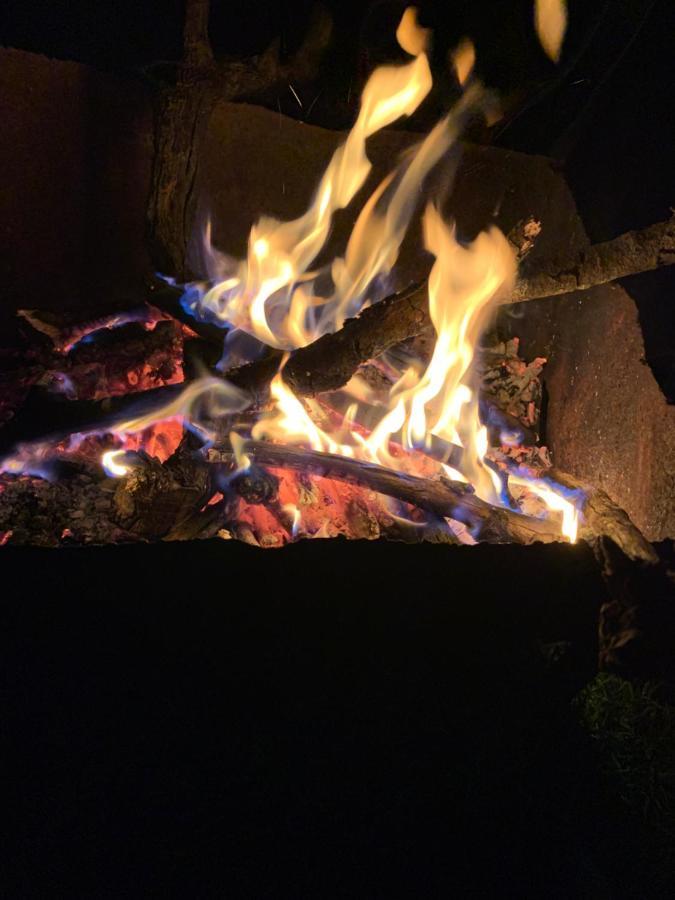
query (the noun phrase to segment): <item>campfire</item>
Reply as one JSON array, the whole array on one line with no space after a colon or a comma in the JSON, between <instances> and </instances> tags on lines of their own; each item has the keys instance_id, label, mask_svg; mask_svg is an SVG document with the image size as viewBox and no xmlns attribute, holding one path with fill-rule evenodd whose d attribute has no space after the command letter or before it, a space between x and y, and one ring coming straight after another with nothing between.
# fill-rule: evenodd
<instances>
[{"instance_id":1,"label":"campfire","mask_svg":"<svg viewBox=\"0 0 675 900\"><path fill-rule=\"evenodd\" d=\"M262 213L248 234L246 255L238 260L218 249L216 220L197 216L184 184L192 184L197 153L175 150L181 140L200 141L201 123L182 124L177 109L199 118L221 83L206 38L205 4L188 4L184 59L176 85L161 98L150 220L163 271L153 280L148 299L105 314L71 319L35 309L18 312L35 339L20 351L21 365L9 366L0 400L0 539L3 544L56 545L220 537L273 549L304 539L337 537L449 543L590 541L604 549L607 538L628 561L656 565L654 549L603 491L555 468L541 435L543 358L523 358L517 339L503 340L493 328L498 307L577 291L674 262L675 232L672 219L544 265L526 266L530 252L549 225L529 216L504 233L492 223L468 238L442 210L451 181L432 177L441 161L456 160L466 126L499 115L499 101L474 75L475 50L464 41L452 58L460 99L417 144L408 148L373 187L368 139L420 108L432 87L428 33L406 9L395 34L408 62L377 67L364 85L357 121L335 149L302 216L284 221ZM417 253L426 273L420 281L401 285L400 254L412 227L422 227ZM556 59L564 31L564 22L536 21L545 53ZM328 243L335 220L347 208L358 210L344 246L336 253ZM250 78L283 78L290 70L260 59ZM323 40L320 27L297 57L311 60Z\"/></svg>"}]
</instances>

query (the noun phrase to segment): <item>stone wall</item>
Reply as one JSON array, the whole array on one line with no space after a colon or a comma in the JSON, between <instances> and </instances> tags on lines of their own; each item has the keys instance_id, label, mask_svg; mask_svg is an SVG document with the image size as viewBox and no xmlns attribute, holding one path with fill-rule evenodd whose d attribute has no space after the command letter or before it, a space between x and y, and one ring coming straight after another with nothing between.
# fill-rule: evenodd
<instances>
[{"instance_id":1,"label":"stone wall","mask_svg":"<svg viewBox=\"0 0 675 900\"><path fill-rule=\"evenodd\" d=\"M60 308L136 290L149 265L144 244L145 215L152 163L152 115L149 95L141 82L100 72L90 67L3 47L0 51L0 120L3 124L0 139L0 277L4 291L0 305L0 321L6 323L17 306Z\"/></svg>"}]
</instances>

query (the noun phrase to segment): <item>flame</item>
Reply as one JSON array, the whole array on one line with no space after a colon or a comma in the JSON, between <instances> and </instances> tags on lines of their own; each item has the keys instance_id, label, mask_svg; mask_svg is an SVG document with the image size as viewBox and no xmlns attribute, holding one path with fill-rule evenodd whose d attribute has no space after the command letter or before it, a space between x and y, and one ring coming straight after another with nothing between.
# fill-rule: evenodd
<instances>
[{"instance_id":1,"label":"flame","mask_svg":"<svg viewBox=\"0 0 675 900\"><path fill-rule=\"evenodd\" d=\"M414 7L408 7L404 12L398 27L396 34L397 41L403 50L413 56L419 56L427 50L430 38L430 30L421 27L417 21L417 16L418 10Z\"/></svg>"},{"instance_id":2,"label":"flame","mask_svg":"<svg viewBox=\"0 0 675 900\"><path fill-rule=\"evenodd\" d=\"M366 445L372 459L385 464L393 464L386 447L393 436L398 435L404 447L411 449L428 447L433 435L463 447L462 473L474 486L479 496L494 503L501 486L493 472L482 465L487 448L487 432L479 423L477 394L467 383L475 345L488 313L500 290L508 290L515 276L515 264L512 250L503 235L495 228L483 233L468 247L464 247L456 240L453 229L447 226L436 209L429 205L424 216L425 246L437 258L429 276L429 310L437 337L432 357L424 373L420 377L410 368L392 389L389 411L376 428Z\"/></svg>"},{"instance_id":3,"label":"flame","mask_svg":"<svg viewBox=\"0 0 675 900\"><path fill-rule=\"evenodd\" d=\"M444 223L439 212L430 204L424 216L425 246L437 258L429 278L430 313L437 335L434 352L425 372L419 375L411 366L391 390L387 410L367 437L357 427L359 404L351 404L342 426L343 435L332 434L317 425L304 405L283 381L283 369L273 380L270 390L275 409L271 416L262 417L252 428L252 437L307 444L313 449L371 460L395 468L406 468L406 458L392 454L391 445L398 443L408 450L425 449L434 435L463 447L462 475L473 484L479 496L496 503L501 487L500 479L482 463L487 447L487 431L479 422L476 392L466 384L476 343L487 314L500 291L509 289L515 276L515 264L513 252L505 237L495 228L482 234L467 248L456 240L453 229Z\"/></svg>"},{"instance_id":4,"label":"flame","mask_svg":"<svg viewBox=\"0 0 675 900\"><path fill-rule=\"evenodd\" d=\"M558 62L567 25L567 15L566 0L535 0L535 29L545 53L553 62Z\"/></svg>"},{"instance_id":5,"label":"flame","mask_svg":"<svg viewBox=\"0 0 675 900\"><path fill-rule=\"evenodd\" d=\"M579 519L579 511L572 501L564 497L548 484L539 479L528 478L513 473L509 474L509 483L524 487L538 496L544 503L548 512L562 512L561 534L571 543L575 543L578 535Z\"/></svg>"},{"instance_id":6,"label":"flame","mask_svg":"<svg viewBox=\"0 0 675 900\"><path fill-rule=\"evenodd\" d=\"M109 476L118 478L126 476L131 471L131 467L123 464L118 461L125 456L125 451L120 449L103 452L101 459L101 463L105 471Z\"/></svg>"},{"instance_id":7,"label":"flame","mask_svg":"<svg viewBox=\"0 0 675 900\"><path fill-rule=\"evenodd\" d=\"M470 42L461 43L453 57L458 77L465 88L457 104L373 191L363 204L342 257L321 273L309 271L327 239L334 213L351 203L372 169L366 154L366 138L417 108L432 86L427 52L429 33L418 25L414 8L407 9L396 32L400 46L414 58L405 65L376 68L364 88L357 122L328 164L306 214L288 223L263 216L250 231L247 259L234 263L212 247L210 222L205 235L210 282L205 285L190 285L182 301L195 313L248 333L263 344L290 351L342 326L343 321L380 299L375 285L392 272L429 172L455 145L468 119L476 112L489 114L495 103L472 74L476 55ZM432 356L424 367L416 361L395 366L395 383L388 393L373 389L357 375L334 397L337 409L329 409L322 400L300 400L282 378L288 352L270 386L270 403L250 428L250 437L307 446L312 449L375 462L402 471L466 482L483 501L498 505L507 503L504 483L488 458L488 433L479 416L478 392L472 368L476 345L500 296L510 292L517 272L514 252L504 235L493 226L464 245L433 203L428 203L423 215L424 246L434 259L428 279L429 311L436 337ZM130 472L129 452L145 431L159 423L170 422L174 449L185 425L198 433L206 445L228 434L238 471L250 468L246 436L233 429L232 415L249 407L252 398L223 379L206 376L190 384L161 409L137 414L114 428L121 446L104 451L100 461L108 475L121 478ZM280 477L281 524L265 505L240 503L240 523L253 542L258 525L274 529L276 544L298 536L299 531L327 537L330 524L315 521L298 480ZM546 483L518 472L510 475L511 483L535 493L549 513L562 513L562 533L573 543L577 538L578 514L574 502ZM558 57L566 20L564 3L537 2L537 28L545 50ZM40 471L50 451L45 445L0 463L0 469L10 472ZM452 465L429 458L437 444L453 449ZM463 542L474 539L460 523L447 522ZM345 511L353 499L353 486L338 490ZM319 273L327 287L320 296L316 287Z\"/></svg>"},{"instance_id":8,"label":"flame","mask_svg":"<svg viewBox=\"0 0 675 900\"><path fill-rule=\"evenodd\" d=\"M467 38L463 39L452 53L451 58L459 83L463 86L467 81L473 70L475 63L475 49L473 43Z\"/></svg>"},{"instance_id":9,"label":"flame","mask_svg":"<svg viewBox=\"0 0 675 900\"><path fill-rule=\"evenodd\" d=\"M209 263L210 286L205 292L193 284L185 301L196 315L211 318L247 331L267 345L283 349L292 349L306 344L319 335L311 323L311 309L325 301L313 296L311 289L298 288L298 283L314 277L307 271L327 241L334 213L348 205L363 185L371 168L365 149L367 138L402 117L413 113L430 90L432 83L424 32L416 24L414 12L409 9L404 13L398 33L402 47L415 57L404 66L382 66L372 73L363 91L359 115L345 142L337 148L322 177L313 201L304 215L286 223L263 216L252 229L249 238L247 259L235 264L213 248L210 241L210 224L207 225L205 255ZM327 331L332 325L324 315L322 328Z\"/></svg>"},{"instance_id":10,"label":"flame","mask_svg":"<svg viewBox=\"0 0 675 900\"><path fill-rule=\"evenodd\" d=\"M132 434L140 432L157 423L176 418L183 420L208 440L215 436L210 422L224 418L247 407L250 401L246 394L225 380L211 376L205 376L187 385L176 398L157 410L139 415L117 424L114 431L118 434Z\"/></svg>"}]
</instances>

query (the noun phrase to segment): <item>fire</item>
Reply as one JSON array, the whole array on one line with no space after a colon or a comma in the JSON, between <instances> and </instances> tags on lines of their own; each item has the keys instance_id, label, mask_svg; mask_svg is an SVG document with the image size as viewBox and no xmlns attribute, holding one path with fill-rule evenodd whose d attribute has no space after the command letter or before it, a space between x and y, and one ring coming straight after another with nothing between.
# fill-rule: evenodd
<instances>
[{"instance_id":1,"label":"fire","mask_svg":"<svg viewBox=\"0 0 675 900\"><path fill-rule=\"evenodd\" d=\"M101 459L101 463L106 473L112 477L123 477L130 473L130 467L119 461L125 456L125 450L111 450L103 453Z\"/></svg>"},{"instance_id":2,"label":"fire","mask_svg":"<svg viewBox=\"0 0 675 900\"><path fill-rule=\"evenodd\" d=\"M551 60L558 62L560 55L567 24L567 15L566 0L535 0L535 28L542 47Z\"/></svg>"},{"instance_id":3,"label":"fire","mask_svg":"<svg viewBox=\"0 0 675 900\"><path fill-rule=\"evenodd\" d=\"M343 144L334 152L306 214L290 223L262 217L250 232L248 258L234 265L210 245L210 226L206 236L211 282L205 287L191 285L190 302L195 314L215 318L228 326L245 330L266 345L290 351L342 326L343 321L379 299L373 286L394 267L426 176L458 139L467 120L477 113L489 114L495 103L471 73L476 56L472 45L464 40L453 56L463 95L455 107L375 189L362 207L342 258L335 259L330 268L331 290L324 296L316 292L317 273L309 269L327 239L333 213L351 203L370 171L365 140L377 130L414 111L432 87L426 50L430 36L418 25L412 8L403 15L396 35L402 48L414 58L406 66L377 68L365 86L357 121ZM461 448L461 459L451 467L434 464L435 470L470 483L480 498L495 505L505 502L502 479L486 461L488 433L480 421L477 389L470 372L476 345L499 296L512 288L516 271L514 253L503 234L493 226L465 246L435 205L429 202L423 217L425 247L435 260L429 276L429 309L436 336L434 351L425 368L415 363L402 370L385 403L371 399L355 377L340 394L348 409L339 423L328 421L318 401L304 401L295 396L282 377L285 358L271 384L271 409L260 415L249 431L252 438L307 446L313 449L371 461L404 471L413 471L434 440ZM518 475L513 483L527 483L551 512L563 512L563 533L570 540L576 540L576 511L573 504L549 488ZM247 469L246 438L234 431L229 435L239 469ZM289 502L287 514L293 509L293 533L298 529L297 507Z\"/></svg>"},{"instance_id":4,"label":"fire","mask_svg":"<svg viewBox=\"0 0 675 900\"><path fill-rule=\"evenodd\" d=\"M435 346L426 366L415 360L400 366L388 397L377 396L356 376L332 398L337 408L330 411L321 400L300 400L284 381L283 370L289 352L341 327L345 319L382 299L378 286L393 269L429 173L457 142L467 121L476 114L489 115L495 102L472 74L476 54L468 41L461 44L453 58L464 92L456 105L374 190L364 202L343 255L322 271L310 270L326 243L334 214L352 202L371 172L365 141L377 131L414 112L432 88L432 80L427 53L429 34L417 24L415 10L407 9L396 32L400 46L413 58L404 65L376 68L364 88L356 124L332 156L305 215L290 222L261 217L249 234L247 258L236 263L212 247L210 223L205 236L209 282L188 286L184 301L194 314L246 332L263 345L287 351L270 388L270 404L250 426L234 425L234 415L250 407L251 399L224 379L206 376L192 383L162 409L118 424L115 431L123 446L104 451L100 461L108 475L122 478L130 472L129 451L137 437L159 421L188 426L200 436L206 447L228 435L239 471L248 469L247 439L264 439L377 463L398 470L468 482L480 499L499 506L511 502L488 454L488 433L479 416L478 388L471 368L479 339L500 297L510 293L517 272L514 251L498 228L490 227L468 244L462 243L435 203L428 201L423 216L424 246L434 259L427 282L430 316L435 332ZM328 533L303 506L298 479L282 477L277 516L286 535ZM535 493L549 512L562 515L562 533L569 541L576 541L578 513L573 503L547 484L519 472L509 475L512 484ZM241 505L242 523L251 525L273 514L262 507ZM439 443L455 451L452 467L432 458ZM553 55L558 52L563 30L554 24L546 39ZM537 16L556 4L539 3ZM351 503L353 488L341 492Z\"/></svg>"},{"instance_id":5,"label":"fire","mask_svg":"<svg viewBox=\"0 0 675 900\"><path fill-rule=\"evenodd\" d=\"M196 288L189 303L196 315L216 319L247 331L268 346L289 350L307 344L324 332L340 326L343 303L332 303L333 314L316 316L313 311L326 303L326 299L314 295L313 284L315 274L308 271L327 240L334 213L348 205L363 185L372 167L366 155L366 138L402 117L412 115L432 87L432 78L426 53L426 36L416 23L414 12L407 10L396 33L402 47L415 58L404 66L383 66L373 72L363 91L359 115L345 142L337 148L322 177L314 198L305 214L296 220L283 222L265 216L251 229L247 259L235 264L211 246L209 224L205 235L210 281L207 291Z\"/></svg>"},{"instance_id":6,"label":"fire","mask_svg":"<svg viewBox=\"0 0 675 900\"><path fill-rule=\"evenodd\" d=\"M561 533L572 543L576 542L578 534L579 520L579 512L573 503L540 479L530 479L511 473L509 477L509 484L522 486L536 495L541 499L549 511L562 513Z\"/></svg>"}]
</instances>

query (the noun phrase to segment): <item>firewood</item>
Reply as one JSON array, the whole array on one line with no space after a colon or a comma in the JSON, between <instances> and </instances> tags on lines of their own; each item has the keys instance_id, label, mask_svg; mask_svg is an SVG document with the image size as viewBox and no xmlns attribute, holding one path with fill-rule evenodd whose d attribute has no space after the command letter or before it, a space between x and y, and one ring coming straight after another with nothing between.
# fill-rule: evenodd
<instances>
[{"instance_id":1,"label":"firewood","mask_svg":"<svg viewBox=\"0 0 675 900\"><path fill-rule=\"evenodd\" d=\"M537 541L550 542L561 540L559 533L550 522L518 514L510 510L491 506L477 497L467 485L445 479L438 481L406 474L374 464L331 454L279 445L261 441L251 441L246 444L245 452L258 466L296 469L362 486L411 504L443 518L457 518L479 528L482 539L497 542L515 542L527 544Z\"/></svg>"},{"instance_id":2,"label":"firewood","mask_svg":"<svg viewBox=\"0 0 675 900\"><path fill-rule=\"evenodd\" d=\"M389 297L365 310L357 318L348 320L340 331L323 336L308 346L294 352L284 370L284 379L296 394L309 396L343 387L362 362L378 356L395 345L420 333L430 326L426 282ZM595 245L576 257L555 266L543 267L526 277L519 278L510 296L501 299L502 304L514 303L578 291L623 277L675 263L675 217L640 231L629 232L611 241ZM254 372L250 371L246 377L249 382L256 382Z\"/></svg>"},{"instance_id":3,"label":"firewood","mask_svg":"<svg viewBox=\"0 0 675 900\"><path fill-rule=\"evenodd\" d=\"M553 467L543 472L547 479L567 490L576 491L583 495L584 501L583 509L584 521L581 535L592 541L602 537L610 539L628 559L634 562L654 565L658 563L659 558L651 544L647 541L625 512L612 501L605 491L594 487L571 475Z\"/></svg>"},{"instance_id":4,"label":"firewood","mask_svg":"<svg viewBox=\"0 0 675 900\"><path fill-rule=\"evenodd\" d=\"M370 463L332 454L274 444L262 441L251 441L246 444L246 454L256 465L297 469L363 486L412 504L444 518L467 519L481 529L481 537L486 540L528 543L538 540L546 542L561 540L560 534L549 522L491 506L478 498L466 485L444 479L440 481L413 476ZM581 537L592 543L609 538L629 560L642 565L656 565L659 559L653 547L649 544L624 511L614 504L606 494L557 469L548 469L541 472L549 483L559 486L565 491L577 491L582 499L581 511L583 518Z\"/></svg>"}]
</instances>

